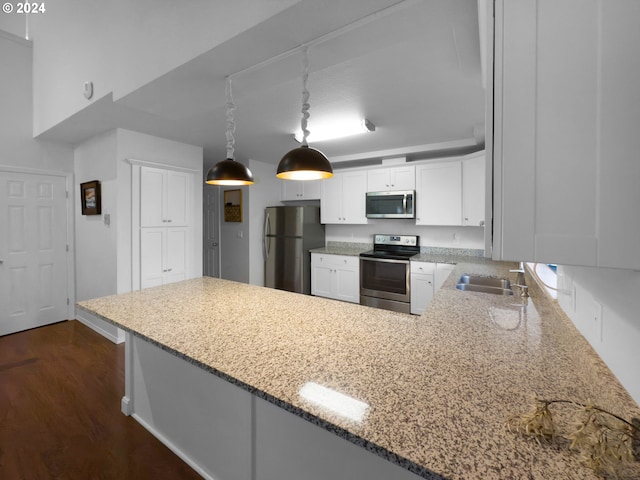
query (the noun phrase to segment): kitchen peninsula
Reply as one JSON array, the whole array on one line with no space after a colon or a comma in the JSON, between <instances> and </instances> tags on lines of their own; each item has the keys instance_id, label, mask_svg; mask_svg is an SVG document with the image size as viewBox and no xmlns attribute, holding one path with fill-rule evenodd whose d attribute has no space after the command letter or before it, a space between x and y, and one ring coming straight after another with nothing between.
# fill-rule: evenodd
<instances>
[{"instance_id":1,"label":"kitchen peninsula","mask_svg":"<svg viewBox=\"0 0 640 480\"><path fill-rule=\"evenodd\" d=\"M460 258L454 271L421 317L206 277L79 303L79 307L127 331L126 384L123 412L131 414L207 478L223 479L430 479L599 478L572 455L505 432L504 421L511 414L528 410L534 393L545 397L597 402L620 409L625 416L640 416L639 408L557 306L531 283L531 298L507 297L455 290L455 280L463 273L506 276L514 264L469 257Z\"/></svg>"}]
</instances>

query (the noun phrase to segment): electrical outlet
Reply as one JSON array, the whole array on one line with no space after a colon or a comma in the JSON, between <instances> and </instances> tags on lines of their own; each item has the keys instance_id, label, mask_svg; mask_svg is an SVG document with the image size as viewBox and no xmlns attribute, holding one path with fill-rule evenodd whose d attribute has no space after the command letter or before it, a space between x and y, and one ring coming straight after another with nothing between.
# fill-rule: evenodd
<instances>
[{"instance_id":1,"label":"electrical outlet","mask_svg":"<svg viewBox=\"0 0 640 480\"><path fill-rule=\"evenodd\" d=\"M603 341L603 305L594 299L593 303L594 311L594 320L593 331L597 340L601 342Z\"/></svg>"}]
</instances>

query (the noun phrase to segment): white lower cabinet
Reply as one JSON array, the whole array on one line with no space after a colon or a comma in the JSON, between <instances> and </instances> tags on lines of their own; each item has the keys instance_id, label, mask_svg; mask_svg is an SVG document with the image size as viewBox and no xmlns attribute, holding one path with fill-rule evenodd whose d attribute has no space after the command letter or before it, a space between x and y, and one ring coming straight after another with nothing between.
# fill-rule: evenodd
<instances>
[{"instance_id":1,"label":"white lower cabinet","mask_svg":"<svg viewBox=\"0 0 640 480\"><path fill-rule=\"evenodd\" d=\"M188 228L175 227L163 228L142 228L140 237L141 267L140 273L141 289L185 280L187 271L187 236Z\"/></svg>"},{"instance_id":2,"label":"white lower cabinet","mask_svg":"<svg viewBox=\"0 0 640 480\"><path fill-rule=\"evenodd\" d=\"M436 266L435 275L434 292L440 289L453 270L455 269L455 264L437 263Z\"/></svg>"},{"instance_id":3,"label":"white lower cabinet","mask_svg":"<svg viewBox=\"0 0 640 480\"><path fill-rule=\"evenodd\" d=\"M435 263L412 261L411 264L411 314L421 315L425 310L433 298L435 294L442 286L448 277L455 268L454 264Z\"/></svg>"},{"instance_id":4,"label":"white lower cabinet","mask_svg":"<svg viewBox=\"0 0 640 480\"><path fill-rule=\"evenodd\" d=\"M411 314L421 315L433 298L434 294L434 275L437 264L425 262L415 262L411 261Z\"/></svg>"},{"instance_id":5,"label":"white lower cabinet","mask_svg":"<svg viewBox=\"0 0 640 480\"><path fill-rule=\"evenodd\" d=\"M359 257L355 256L349 256L325 254L311 253L311 291L312 295L330 298L355 303L359 303Z\"/></svg>"}]
</instances>

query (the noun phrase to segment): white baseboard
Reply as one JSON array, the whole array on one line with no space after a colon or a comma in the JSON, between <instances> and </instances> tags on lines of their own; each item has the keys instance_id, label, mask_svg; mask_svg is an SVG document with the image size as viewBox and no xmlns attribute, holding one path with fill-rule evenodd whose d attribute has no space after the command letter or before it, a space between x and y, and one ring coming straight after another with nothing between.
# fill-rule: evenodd
<instances>
[{"instance_id":1,"label":"white baseboard","mask_svg":"<svg viewBox=\"0 0 640 480\"><path fill-rule=\"evenodd\" d=\"M217 480L204 470L180 449L151 425L146 422L140 417L134 413L130 415L133 418L162 443L194 470L206 480Z\"/></svg>"},{"instance_id":2,"label":"white baseboard","mask_svg":"<svg viewBox=\"0 0 640 480\"><path fill-rule=\"evenodd\" d=\"M122 343L125 339L123 331L115 326L83 310L76 309L75 316L76 319L85 325L106 338L116 344Z\"/></svg>"}]
</instances>

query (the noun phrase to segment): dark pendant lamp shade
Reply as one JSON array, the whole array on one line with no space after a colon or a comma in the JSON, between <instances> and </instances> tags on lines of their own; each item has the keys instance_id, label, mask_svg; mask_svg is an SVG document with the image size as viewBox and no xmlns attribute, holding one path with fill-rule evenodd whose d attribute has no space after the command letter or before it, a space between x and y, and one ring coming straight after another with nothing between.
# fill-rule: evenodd
<instances>
[{"instance_id":1,"label":"dark pendant lamp shade","mask_svg":"<svg viewBox=\"0 0 640 480\"><path fill-rule=\"evenodd\" d=\"M232 159L226 159L218 163L208 171L205 183L213 185L225 185L229 186L244 185L250 185L254 183L254 178L250 170L243 164Z\"/></svg>"},{"instance_id":2,"label":"dark pendant lamp shade","mask_svg":"<svg viewBox=\"0 0 640 480\"><path fill-rule=\"evenodd\" d=\"M289 180L312 180L329 178L333 176L333 170L329 161L323 153L316 149L304 145L290 151L283 156L278 166L277 173L278 178Z\"/></svg>"}]
</instances>

